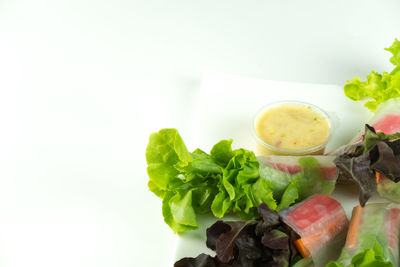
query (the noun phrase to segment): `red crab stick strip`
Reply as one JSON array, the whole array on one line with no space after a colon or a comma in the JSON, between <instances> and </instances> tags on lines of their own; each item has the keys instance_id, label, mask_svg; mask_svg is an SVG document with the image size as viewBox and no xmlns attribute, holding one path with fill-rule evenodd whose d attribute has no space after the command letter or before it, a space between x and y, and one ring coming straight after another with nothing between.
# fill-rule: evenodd
<instances>
[{"instance_id":1,"label":"red crab stick strip","mask_svg":"<svg viewBox=\"0 0 400 267\"><path fill-rule=\"evenodd\" d=\"M376 122L372 124L376 132L382 132L386 134L391 134L396 133L400 131L400 114L387 114L387 115L383 117L379 120Z\"/></svg>"},{"instance_id":2,"label":"red crab stick strip","mask_svg":"<svg viewBox=\"0 0 400 267\"><path fill-rule=\"evenodd\" d=\"M319 250L323 245L337 236L338 234L347 229L348 221L344 210L339 202L330 196L324 195L313 195L304 201L298 204L280 212L283 221L297 233L301 238L295 241L295 245L303 257L309 257Z\"/></svg>"}]
</instances>

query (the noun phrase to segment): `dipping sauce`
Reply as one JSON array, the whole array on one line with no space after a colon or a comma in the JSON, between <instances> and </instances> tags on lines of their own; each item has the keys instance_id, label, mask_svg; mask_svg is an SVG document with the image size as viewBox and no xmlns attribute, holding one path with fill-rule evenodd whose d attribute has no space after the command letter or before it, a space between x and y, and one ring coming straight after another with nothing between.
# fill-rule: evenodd
<instances>
[{"instance_id":1,"label":"dipping sauce","mask_svg":"<svg viewBox=\"0 0 400 267\"><path fill-rule=\"evenodd\" d=\"M331 128L331 124L328 116L321 110L314 106L305 103L297 102L284 102L275 104L262 110L256 117L254 124L254 130L258 138L258 142L257 151L258 155L275 154L299 155L310 154L323 154L327 140L330 134Z\"/></svg>"}]
</instances>

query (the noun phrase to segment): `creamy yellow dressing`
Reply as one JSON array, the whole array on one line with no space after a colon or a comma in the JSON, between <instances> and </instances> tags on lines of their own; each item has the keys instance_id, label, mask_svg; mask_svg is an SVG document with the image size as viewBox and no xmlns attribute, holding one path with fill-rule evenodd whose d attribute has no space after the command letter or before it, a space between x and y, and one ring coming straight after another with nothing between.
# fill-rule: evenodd
<instances>
[{"instance_id":1,"label":"creamy yellow dressing","mask_svg":"<svg viewBox=\"0 0 400 267\"><path fill-rule=\"evenodd\" d=\"M311 110L311 107L307 106L286 104L288 105L284 105L270 108L263 113L259 115L255 122L255 130L257 134L262 140L271 145L282 149L295 150L303 150L317 146L323 143L328 138L330 127L327 119L321 115Z\"/></svg>"}]
</instances>

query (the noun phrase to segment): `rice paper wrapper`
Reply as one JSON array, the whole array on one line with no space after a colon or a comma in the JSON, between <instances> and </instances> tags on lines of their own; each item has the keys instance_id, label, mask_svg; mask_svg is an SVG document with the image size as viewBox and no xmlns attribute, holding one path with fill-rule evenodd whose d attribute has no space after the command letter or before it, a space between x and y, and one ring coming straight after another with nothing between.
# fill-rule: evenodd
<instances>
[{"instance_id":1,"label":"rice paper wrapper","mask_svg":"<svg viewBox=\"0 0 400 267\"><path fill-rule=\"evenodd\" d=\"M293 229L301 238L302 243L311 255L313 262L315 266L325 266L328 262L337 258L345 242L348 225L349 223L345 212L340 203L335 199L326 195L313 195L302 202L284 210L279 213L284 223Z\"/></svg>"},{"instance_id":2,"label":"rice paper wrapper","mask_svg":"<svg viewBox=\"0 0 400 267\"><path fill-rule=\"evenodd\" d=\"M380 196L393 202L400 203L400 182L395 182L382 176L380 176L379 182L377 185L377 191Z\"/></svg>"},{"instance_id":3,"label":"rice paper wrapper","mask_svg":"<svg viewBox=\"0 0 400 267\"><path fill-rule=\"evenodd\" d=\"M371 119L365 122L374 128L376 132L382 132L386 134L392 134L400 132L400 98L394 98L379 104L374 115ZM356 142L362 140L363 128L359 132L350 143Z\"/></svg>"},{"instance_id":4,"label":"rice paper wrapper","mask_svg":"<svg viewBox=\"0 0 400 267\"><path fill-rule=\"evenodd\" d=\"M333 161L335 156L316 155L308 156L294 156L272 155L267 156L261 156L257 157L260 164L260 176L265 179L270 181L274 189L274 198L280 200L284 192L290 183L295 183L303 190L299 190L300 196L300 201L314 194L331 194L333 191L338 177L336 167Z\"/></svg>"},{"instance_id":5,"label":"rice paper wrapper","mask_svg":"<svg viewBox=\"0 0 400 267\"><path fill-rule=\"evenodd\" d=\"M358 218L357 222L353 223L359 224L355 233L349 233L347 237L346 243L337 262L345 266L350 264L354 256L362 252L366 249L374 249L377 242L382 248L382 256L383 260L388 261L394 265L392 266L399 266L399 233L400 211L400 205L393 203L375 203L367 205L361 209L361 214ZM354 219L352 218L352 224Z\"/></svg>"}]
</instances>

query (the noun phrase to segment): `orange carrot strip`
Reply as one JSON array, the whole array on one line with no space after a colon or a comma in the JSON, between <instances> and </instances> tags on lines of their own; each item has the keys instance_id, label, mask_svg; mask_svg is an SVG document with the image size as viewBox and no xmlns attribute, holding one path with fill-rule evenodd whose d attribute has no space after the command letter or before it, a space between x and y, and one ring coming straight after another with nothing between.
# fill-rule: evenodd
<instances>
[{"instance_id":1,"label":"orange carrot strip","mask_svg":"<svg viewBox=\"0 0 400 267\"><path fill-rule=\"evenodd\" d=\"M328 225L321 231L315 234L309 235L296 240L294 243L297 249L303 257L303 258L307 258L311 256L311 254L307 248L306 245L308 246L316 242L319 242L321 237L326 235L327 234L335 232L336 227L345 220L347 221L346 215L342 214L344 215L339 217L334 221L332 222Z\"/></svg>"},{"instance_id":2,"label":"orange carrot strip","mask_svg":"<svg viewBox=\"0 0 400 267\"><path fill-rule=\"evenodd\" d=\"M354 207L352 212L352 216L349 227L346 240L345 248L347 249L351 249L356 247L357 245L357 231L359 227L361 218L362 207L359 205L355 207Z\"/></svg>"},{"instance_id":3,"label":"orange carrot strip","mask_svg":"<svg viewBox=\"0 0 400 267\"><path fill-rule=\"evenodd\" d=\"M381 175L377 172L375 173L376 177L376 183L379 184L380 176Z\"/></svg>"},{"instance_id":4,"label":"orange carrot strip","mask_svg":"<svg viewBox=\"0 0 400 267\"><path fill-rule=\"evenodd\" d=\"M309 251L305 246L301 238L296 240L295 239L294 244L295 246L299 252L302 256L303 258L307 258L311 257L311 253Z\"/></svg>"}]
</instances>

